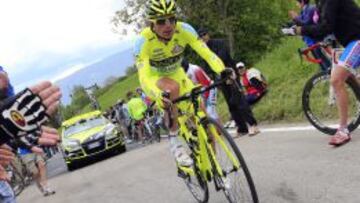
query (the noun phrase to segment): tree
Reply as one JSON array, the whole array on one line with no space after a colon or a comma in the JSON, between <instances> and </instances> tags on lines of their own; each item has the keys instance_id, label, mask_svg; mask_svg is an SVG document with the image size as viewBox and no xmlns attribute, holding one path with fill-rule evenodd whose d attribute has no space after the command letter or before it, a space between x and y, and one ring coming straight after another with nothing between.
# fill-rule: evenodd
<instances>
[{"instance_id":1,"label":"tree","mask_svg":"<svg viewBox=\"0 0 360 203\"><path fill-rule=\"evenodd\" d=\"M135 65L131 66L130 66L126 68L126 72L125 70L127 76L129 76L135 73L136 71L137 73L137 69Z\"/></svg>"},{"instance_id":2,"label":"tree","mask_svg":"<svg viewBox=\"0 0 360 203\"><path fill-rule=\"evenodd\" d=\"M287 10L295 3L289 3L288 0L279 0L277 1L269 0L204 0L200 1L194 0L178 0L178 10L180 18L191 24L196 28L205 27L211 31L211 35L216 38L225 38L229 45L231 52L236 60L245 60L251 62L255 62L263 53L267 51L277 43L281 36L279 30L281 24L287 20ZM144 16L145 0L126 0L126 7L122 10L116 12L114 19L115 26L120 26L120 24L133 25L138 32L141 27L145 25Z\"/></svg>"}]
</instances>

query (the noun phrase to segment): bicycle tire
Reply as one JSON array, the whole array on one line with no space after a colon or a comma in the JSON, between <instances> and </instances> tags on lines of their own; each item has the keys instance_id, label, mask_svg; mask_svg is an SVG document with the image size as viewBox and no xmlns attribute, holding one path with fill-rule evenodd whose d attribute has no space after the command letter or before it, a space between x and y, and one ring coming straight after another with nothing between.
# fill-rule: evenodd
<instances>
[{"instance_id":1,"label":"bicycle tire","mask_svg":"<svg viewBox=\"0 0 360 203\"><path fill-rule=\"evenodd\" d=\"M202 124L209 135L211 135L210 129L210 125L213 125L217 131L222 136L217 138L223 138L222 140L226 144L228 149L232 151L232 155L237 158L240 164L240 168L235 171L232 169L230 172L228 166L224 166L219 158L220 158L220 149L224 149L221 145L215 145L221 140L216 141L213 137L208 137L213 140L215 147L216 158L218 163L220 164L223 171L226 175L224 176L230 179L229 180L234 182L237 181L241 182L243 177L245 177L244 181L247 186L246 189L242 187L240 188L231 187L231 189L236 189L231 191L225 188L225 186L223 190L229 202L233 203L233 202L252 202L257 203L259 202L257 192L252 178L249 170L240 150L229 133L217 122L210 118L206 118L208 119L203 120ZM236 176L235 175L232 181L229 176L232 172L236 173L239 171L243 175L241 178ZM231 159L226 155L228 154L224 153L226 158ZM249 198L244 201L243 197L244 198ZM247 194L243 196L240 194L246 194ZM231 165L233 163L230 161ZM233 165L231 167L235 168ZM246 192L243 190L247 190ZM216 147L219 146L220 148ZM209 158L212 159L212 157Z\"/></svg>"},{"instance_id":2,"label":"bicycle tire","mask_svg":"<svg viewBox=\"0 0 360 203\"><path fill-rule=\"evenodd\" d=\"M327 72L319 72L309 79L305 85L302 96L302 105L303 111L305 115L308 120L315 128L324 133L330 135L334 135L337 130L337 126L333 125L335 117L337 123L338 117L336 104L331 104L331 99L329 94L330 90L328 92L322 91L327 85L329 90L330 86L330 74ZM349 115L355 112L355 115L351 116L350 122L348 124L348 128L350 132L354 131L358 127L360 123L360 92L359 87L357 83L354 79L350 78L346 81L349 97ZM328 100L327 103L323 101Z\"/></svg>"},{"instance_id":3,"label":"bicycle tire","mask_svg":"<svg viewBox=\"0 0 360 203\"><path fill-rule=\"evenodd\" d=\"M20 194L25 188L25 184L24 179L17 169L13 167L11 167L12 175L10 180L9 183L15 195L16 196L20 195Z\"/></svg>"},{"instance_id":4,"label":"bicycle tire","mask_svg":"<svg viewBox=\"0 0 360 203\"><path fill-rule=\"evenodd\" d=\"M197 202L202 203L207 203L209 199L209 191L207 181L199 174L199 170L195 167L193 169L195 173L195 176L185 175L183 178L186 185L192 195L196 200ZM196 191L196 189L197 188L200 190ZM202 190L199 192L197 191ZM201 193L203 194L198 194Z\"/></svg>"},{"instance_id":5,"label":"bicycle tire","mask_svg":"<svg viewBox=\"0 0 360 203\"><path fill-rule=\"evenodd\" d=\"M196 200L197 202L202 203L207 203L209 199L209 191L207 182L206 178L201 175L200 170L197 165L195 160L192 168L194 172L194 175L187 174L183 171L182 171L181 167L178 167L178 176L184 179L184 181L187 187L192 195ZM190 143L187 143L181 136L180 141L184 142L182 144L182 145L188 154L191 154L191 156L194 160L194 155L191 149L192 148ZM193 123L191 126L195 126ZM189 127L189 131L191 132L191 130Z\"/></svg>"}]
</instances>

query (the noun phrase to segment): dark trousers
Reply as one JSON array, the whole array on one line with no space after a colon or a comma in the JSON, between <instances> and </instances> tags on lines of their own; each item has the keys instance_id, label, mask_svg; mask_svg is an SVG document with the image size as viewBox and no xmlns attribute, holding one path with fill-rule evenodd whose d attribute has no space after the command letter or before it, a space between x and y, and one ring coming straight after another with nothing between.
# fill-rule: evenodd
<instances>
[{"instance_id":1,"label":"dark trousers","mask_svg":"<svg viewBox=\"0 0 360 203\"><path fill-rule=\"evenodd\" d=\"M234 120L238 129L236 130L240 133L246 133L248 132L248 128L246 124L253 125L257 125L257 122L253 115L252 111L246 100L246 99L243 94L239 90L236 85L224 85L220 87L222 91L226 101L228 105L228 107L232 117Z\"/></svg>"}]
</instances>

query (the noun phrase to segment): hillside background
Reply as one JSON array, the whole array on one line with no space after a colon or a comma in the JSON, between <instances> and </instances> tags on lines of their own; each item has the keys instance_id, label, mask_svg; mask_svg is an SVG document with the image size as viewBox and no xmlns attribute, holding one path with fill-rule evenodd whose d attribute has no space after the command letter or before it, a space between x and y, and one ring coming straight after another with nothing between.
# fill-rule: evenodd
<instances>
[{"instance_id":1,"label":"hillside background","mask_svg":"<svg viewBox=\"0 0 360 203\"><path fill-rule=\"evenodd\" d=\"M262 71L269 83L269 92L261 102L255 106L253 110L257 119L262 122L297 121L305 120L301 108L301 95L304 84L314 73L318 71L318 67L305 62L301 62L297 49L305 46L300 37L285 37L281 35L280 29L283 24L289 21L288 11L292 9L297 10L296 1L280 0L276 1L268 0L227 0L215 1L211 0L197 1L195 5L189 0L177 0L178 4L181 9L179 15L182 20L188 22L196 28L207 27L213 38L221 38L227 41L232 54L236 61L242 61L246 64L251 64ZM118 99L124 99L127 92L134 90L139 86L136 71L132 66L132 59L130 50L123 59L114 55L113 59L119 63L128 67L107 75L119 77L95 92L103 110L107 110L110 106L115 104ZM117 27L122 24L132 25L139 29L144 22L140 14L144 13L144 0L135 0L126 2L128 7L115 13L113 22ZM62 106L63 118L68 118L79 113L90 111L89 101L81 85L72 89L73 95L70 105ZM221 94L220 93L218 109L224 121L230 117ZM111 63L93 66L100 74L117 69ZM63 82L67 85L74 81L94 77L90 72L85 72ZM200 64L199 58L191 51L187 51L186 54L190 61L196 64ZM359 4L360 0L355 0Z\"/></svg>"}]
</instances>

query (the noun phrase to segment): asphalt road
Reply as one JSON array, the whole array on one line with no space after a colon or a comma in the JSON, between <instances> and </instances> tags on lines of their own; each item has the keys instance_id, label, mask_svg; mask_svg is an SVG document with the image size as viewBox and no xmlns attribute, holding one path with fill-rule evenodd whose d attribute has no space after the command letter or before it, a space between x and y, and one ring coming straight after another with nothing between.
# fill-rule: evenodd
<instances>
[{"instance_id":1,"label":"asphalt road","mask_svg":"<svg viewBox=\"0 0 360 203\"><path fill-rule=\"evenodd\" d=\"M261 202L269 203L295 202L314 203L322 202L327 203L360 203L360 140L359 131L353 133L353 140L345 146L338 148L334 148L327 145L328 137L314 130L282 130L266 131L254 137L245 136L236 140L247 162L255 182L259 197ZM105 203L109 202L132 203L142 203L195 202L182 180L176 176L175 164L169 152L167 142L139 148L111 158L87 166L72 172L66 172L65 166L60 157L55 157L49 164L51 178L50 183L57 191L56 195L48 197L42 197L35 186L31 186L24 191L18 199L18 203L47 203L51 202L58 203L68 202ZM211 184L210 202L222 203L227 201L222 193L215 193Z\"/></svg>"}]
</instances>

